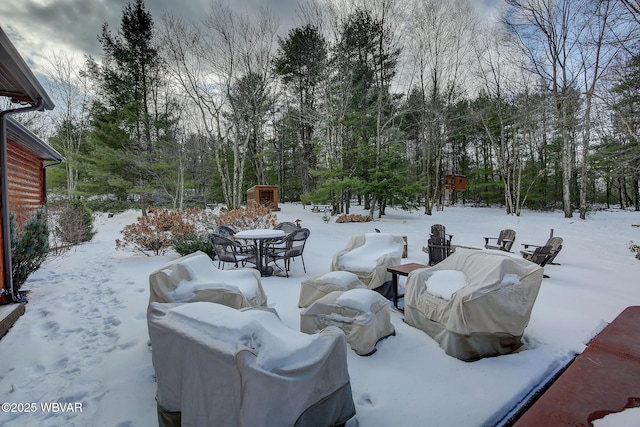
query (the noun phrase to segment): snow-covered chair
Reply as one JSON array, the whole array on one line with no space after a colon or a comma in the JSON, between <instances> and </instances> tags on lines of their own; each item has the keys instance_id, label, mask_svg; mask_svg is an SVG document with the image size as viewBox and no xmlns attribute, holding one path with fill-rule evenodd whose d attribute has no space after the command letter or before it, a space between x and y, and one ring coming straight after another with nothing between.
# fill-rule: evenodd
<instances>
[{"instance_id":1,"label":"snow-covered chair","mask_svg":"<svg viewBox=\"0 0 640 427\"><path fill-rule=\"evenodd\" d=\"M331 426L343 424L356 414L347 366L347 350L345 335L336 328L328 328L316 335L308 335L284 326L274 309L255 307L237 310L218 304L196 302L184 304L151 303L147 317L152 349L152 361L157 380L158 419L171 426L249 426L253 427L308 426Z\"/></svg>"},{"instance_id":2,"label":"snow-covered chair","mask_svg":"<svg viewBox=\"0 0 640 427\"><path fill-rule=\"evenodd\" d=\"M337 291L345 291L358 288L367 288L360 280L356 274L345 271L333 271L328 273L303 280L301 283L298 306L301 308L308 307L311 303L332 292Z\"/></svg>"},{"instance_id":3,"label":"snow-covered chair","mask_svg":"<svg viewBox=\"0 0 640 427\"><path fill-rule=\"evenodd\" d=\"M526 327L543 278L543 268L515 255L500 251L457 248L455 252L436 266L412 271L407 278L405 293L405 322L424 331L438 342L447 354L467 362L485 357L510 353L521 347L523 334Z\"/></svg>"},{"instance_id":4,"label":"snow-covered chair","mask_svg":"<svg viewBox=\"0 0 640 427\"><path fill-rule=\"evenodd\" d=\"M345 292L335 291L323 296L301 312L300 331L311 334L316 333L331 325L339 328L345 333L348 343L357 354L363 356L369 355L376 351L376 343L382 339L395 334L395 330L390 320L390 312L389 301L377 292L370 289L352 289Z\"/></svg>"},{"instance_id":5,"label":"snow-covered chair","mask_svg":"<svg viewBox=\"0 0 640 427\"><path fill-rule=\"evenodd\" d=\"M363 283L370 289L375 289L391 279L391 273L387 272L388 267L400 264L405 242L402 237L384 233L367 233L352 236L345 248L334 255L332 260L331 271L348 271L356 274Z\"/></svg>"},{"instance_id":6,"label":"snow-covered chair","mask_svg":"<svg viewBox=\"0 0 640 427\"><path fill-rule=\"evenodd\" d=\"M173 303L203 301L219 303L236 309L253 306L266 306L267 298L261 283L260 273L254 269L238 269L226 271L218 269L208 255L200 251L198 251L172 261L153 272L149 275L150 293L150 302Z\"/></svg>"}]
</instances>

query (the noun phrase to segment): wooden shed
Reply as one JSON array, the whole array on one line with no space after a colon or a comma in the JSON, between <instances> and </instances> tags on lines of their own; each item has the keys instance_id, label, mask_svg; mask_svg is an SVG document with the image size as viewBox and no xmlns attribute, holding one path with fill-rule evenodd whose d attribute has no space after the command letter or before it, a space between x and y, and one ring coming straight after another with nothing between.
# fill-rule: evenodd
<instances>
[{"instance_id":1,"label":"wooden shed","mask_svg":"<svg viewBox=\"0 0 640 427\"><path fill-rule=\"evenodd\" d=\"M253 201L263 205L268 206L275 211L279 211L278 202L278 187L275 185L257 185L252 187L247 190L247 204Z\"/></svg>"},{"instance_id":2,"label":"wooden shed","mask_svg":"<svg viewBox=\"0 0 640 427\"><path fill-rule=\"evenodd\" d=\"M0 29L0 97L6 97L11 100L13 108L0 112L0 188L1 192L0 203L1 212L0 221L0 265L2 272L0 279L0 288L14 296L11 269L10 212L15 212L17 223L46 202L45 169L47 161L58 163L63 161L62 156L9 116L38 110L53 109L55 105L1 28Z\"/></svg>"},{"instance_id":3,"label":"wooden shed","mask_svg":"<svg viewBox=\"0 0 640 427\"><path fill-rule=\"evenodd\" d=\"M447 174L444 178L444 189L450 191L467 191L467 177L463 175Z\"/></svg>"}]
</instances>

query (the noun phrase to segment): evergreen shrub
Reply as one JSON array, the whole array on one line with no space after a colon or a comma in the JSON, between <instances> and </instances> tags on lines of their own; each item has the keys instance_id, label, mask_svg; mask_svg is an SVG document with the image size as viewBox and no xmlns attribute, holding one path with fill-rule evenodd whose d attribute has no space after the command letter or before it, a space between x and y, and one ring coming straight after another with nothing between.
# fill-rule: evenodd
<instances>
[{"instance_id":1,"label":"evergreen shrub","mask_svg":"<svg viewBox=\"0 0 640 427\"><path fill-rule=\"evenodd\" d=\"M194 208L183 211L183 217L185 221L193 226L195 232L174 236L172 242L172 246L179 255L184 256L199 251L206 253L210 258L214 259L215 252L209 238L209 234L215 226L215 221L216 215L209 211L198 208Z\"/></svg>"},{"instance_id":2,"label":"evergreen shrub","mask_svg":"<svg viewBox=\"0 0 640 427\"><path fill-rule=\"evenodd\" d=\"M12 271L14 294L18 291L32 273L38 270L41 265L45 260L49 251L49 232L47 218L43 209L39 209L26 222L21 229L16 224L12 213L10 217L11 243Z\"/></svg>"},{"instance_id":3,"label":"evergreen shrub","mask_svg":"<svg viewBox=\"0 0 640 427\"><path fill-rule=\"evenodd\" d=\"M70 245L76 245L85 242L90 241L96 233L94 229L94 220L92 211L80 200L73 200L73 201L56 205L55 210L56 216L54 232L55 236L60 239L63 243ZM50 206L50 212L55 209Z\"/></svg>"}]
</instances>

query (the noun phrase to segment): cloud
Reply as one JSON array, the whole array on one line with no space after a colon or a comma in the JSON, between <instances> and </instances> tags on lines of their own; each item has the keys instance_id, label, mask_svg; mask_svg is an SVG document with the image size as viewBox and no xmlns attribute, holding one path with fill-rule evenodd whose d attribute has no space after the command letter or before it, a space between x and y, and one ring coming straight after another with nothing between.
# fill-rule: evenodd
<instances>
[{"instance_id":1,"label":"cloud","mask_svg":"<svg viewBox=\"0 0 640 427\"><path fill-rule=\"evenodd\" d=\"M55 53L63 52L81 62L85 54L98 59L102 57L102 49L97 38L101 32L103 23L107 22L110 30L115 33L119 30L123 10L130 0L1 0L0 5L0 16L6 17L1 25L22 56L33 69L37 71L45 66L48 57ZM146 0L145 7L152 15L155 25L160 25L162 16L167 12L193 22L199 22L209 10L211 0L189 0L185 1L167 0ZM238 13L249 13L256 12L266 7L278 18L284 31L293 26L299 0L233 0L228 3Z\"/></svg>"}]
</instances>

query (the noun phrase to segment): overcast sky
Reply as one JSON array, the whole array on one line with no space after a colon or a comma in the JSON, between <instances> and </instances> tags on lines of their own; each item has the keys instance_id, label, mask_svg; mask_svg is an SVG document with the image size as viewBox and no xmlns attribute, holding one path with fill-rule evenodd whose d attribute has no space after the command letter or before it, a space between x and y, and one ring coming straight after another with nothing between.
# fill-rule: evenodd
<instances>
[{"instance_id":1,"label":"overcast sky","mask_svg":"<svg viewBox=\"0 0 640 427\"><path fill-rule=\"evenodd\" d=\"M64 52L81 60L85 54L90 55L100 61L103 52L97 38L104 22L108 23L111 30L115 33L119 29L123 9L130 0L0 0L0 25L28 64L36 74L40 74L52 55ZM197 22L208 12L212 0L146 0L145 5L157 26L165 12L169 12L174 16ZM291 28L300 24L297 18L298 5L302 0L229 0L229 4L238 12L253 11L267 6L280 21L281 34L284 35ZM483 14L490 13L501 0L470 0Z\"/></svg>"},{"instance_id":2,"label":"overcast sky","mask_svg":"<svg viewBox=\"0 0 640 427\"><path fill-rule=\"evenodd\" d=\"M130 0L0 0L0 25L26 62L36 71L52 53L62 52L70 52L82 58L83 54L88 54L99 60L102 55L101 47L97 40L104 22L108 23L111 30L115 33L119 28L123 9ZM201 19L208 11L211 0L146 0L145 5L157 25L166 11L176 16L195 21ZM230 0L229 4L238 11L255 10L267 6L281 22L284 33L293 25L297 25L297 5L300 0Z\"/></svg>"}]
</instances>

